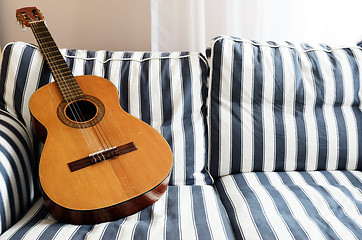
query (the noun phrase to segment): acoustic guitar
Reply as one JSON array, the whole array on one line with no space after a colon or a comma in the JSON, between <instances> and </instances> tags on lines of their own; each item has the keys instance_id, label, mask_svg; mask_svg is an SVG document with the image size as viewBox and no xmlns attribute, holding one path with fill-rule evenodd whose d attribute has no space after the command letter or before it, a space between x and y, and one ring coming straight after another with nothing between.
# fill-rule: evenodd
<instances>
[{"instance_id":1,"label":"acoustic guitar","mask_svg":"<svg viewBox=\"0 0 362 240\"><path fill-rule=\"evenodd\" d=\"M53 75L55 82L46 85L35 92L30 99L29 106L32 116L34 132L41 140L45 142L39 165L39 176L45 203L51 215L58 221L76 224L92 224L115 220L135 213L152 204L160 198L167 189L172 165L172 153L166 140L152 127L127 113L121 108L117 91L114 85L109 81L103 78L95 76L73 76L44 22L43 16L37 8L29 7L16 10L18 21L23 25L32 29L41 51Z\"/></svg>"}]
</instances>

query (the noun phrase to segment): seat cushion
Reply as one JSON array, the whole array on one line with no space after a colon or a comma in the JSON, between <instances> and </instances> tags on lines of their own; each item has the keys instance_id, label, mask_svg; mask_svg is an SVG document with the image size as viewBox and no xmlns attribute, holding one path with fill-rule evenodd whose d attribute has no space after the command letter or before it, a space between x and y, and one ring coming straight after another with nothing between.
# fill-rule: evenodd
<instances>
[{"instance_id":1,"label":"seat cushion","mask_svg":"<svg viewBox=\"0 0 362 240\"><path fill-rule=\"evenodd\" d=\"M26 129L16 118L5 111L0 109L0 234L19 220L20 217L26 212L33 202L35 194L35 180L34 175L35 163L32 150L32 143L30 139L29 134Z\"/></svg>"},{"instance_id":2,"label":"seat cushion","mask_svg":"<svg viewBox=\"0 0 362 240\"><path fill-rule=\"evenodd\" d=\"M80 226L60 223L58 223L49 215L45 208L42 200L39 200L21 220L1 236L0 239L21 239L25 240L42 239L57 239L61 240L70 239L102 239L106 240L115 239L189 239L234 239L232 229L220 200L213 187L205 185L206 186L170 186L166 192L159 201L138 213L117 221L94 225L84 225Z\"/></svg>"},{"instance_id":3,"label":"seat cushion","mask_svg":"<svg viewBox=\"0 0 362 240\"><path fill-rule=\"evenodd\" d=\"M362 49L356 46L344 47L330 46L323 44L301 44L286 42L259 42L224 36L213 40L208 51L210 66L209 98L210 154L209 168L212 176L222 176L232 173L260 171L346 170L362 170L362 117L361 106Z\"/></svg>"},{"instance_id":4,"label":"seat cushion","mask_svg":"<svg viewBox=\"0 0 362 240\"><path fill-rule=\"evenodd\" d=\"M161 133L168 142L173 152L174 159L172 173L170 181L170 185L200 185L213 183L205 169L207 154L206 125L206 88L207 64L206 60L201 54L194 52L176 52L168 53L92 51L61 49L67 63L75 76L82 75L93 75L102 77L111 81L118 88L120 105L126 111L149 124ZM4 48L0 79L0 105L16 116L31 130L30 115L28 103L33 91L54 80L39 50L34 46L20 42L9 44Z\"/></svg>"},{"instance_id":5,"label":"seat cushion","mask_svg":"<svg viewBox=\"0 0 362 240\"><path fill-rule=\"evenodd\" d=\"M336 171L289 172L267 172L241 173L222 177L215 181L216 186L231 222L237 239L359 239L362 235L362 172L358 171Z\"/></svg>"}]
</instances>

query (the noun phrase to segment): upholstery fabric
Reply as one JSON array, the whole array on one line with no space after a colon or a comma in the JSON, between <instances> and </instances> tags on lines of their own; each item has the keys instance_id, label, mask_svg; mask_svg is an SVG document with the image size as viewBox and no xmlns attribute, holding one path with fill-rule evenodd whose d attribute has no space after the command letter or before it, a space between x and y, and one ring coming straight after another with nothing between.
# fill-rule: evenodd
<instances>
[{"instance_id":1,"label":"upholstery fabric","mask_svg":"<svg viewBox=\"0 0 362 240\"><path fill-rule=\"evenodd\" d=\"M314 45L285 42L259 42L229 37L214 38L207 52L210 68L208 115L209 121L209 167L211 175L216 177L236 173L264 171L343 170L362 170L362 125L361 100L362 52L360 47L333 47L322 44Z\"/></svg>"},{"instance_id":2,"label":"upholstery fabric","mask_svg":"<svg viewBox=\"0 0 362 240\"><path fill-rule=\"evenodd\" d=\"M19 220L19 219L29 208L33 203L35 193L34 172L35 167L32 149L32 144L29 136L25 128L19 121L4 110L0 110L0 234Z\"/></svg>"},{"instance_id":3,"label":"upholstery fabric","mask_svg":"<svg viewBox=\"0 0 362 240\"><path fill-rule=\"evenodd\" d=\"M175 52L167 53L91 51L61 49L61 51L74 75L94 75L106 78L112 82L119 91L120 103L124 110L148 123L162 134L168 142L173 152L174 158L173 168L169 185L198 185L211 184L212 180L205 170L207 157L206 120L206 109L205 105L207 90L206 92L207 61L201 54L194 52ZM28 103L33 91L54 80L39 50L34 46L20 42L15 42L7 45L4 49L0 85L0 106L16 116L30 130L30 113L28 109Z\"/></svg>"},{"instance_id":4,"label":"upholstery fabric","mask_svg":"<svg viewBox=\"0 0 362 240\"><path fill-rule=\"evenodd\" d=\"M116 221L93 225L72 225L55 221L48 213L41 198L35 197L36 176L31 149L38 149L38 143L31 133L30 115L27 103L33 91L54 80L38 49L31 45L19 42L10 44L4 48L0 76L0 195L0 215L2 231L15 222L13 226L0 235L1 239L208 239L360 239L362 235L362 122L362 88L360 81L362 70L362 52L360 47L337 47L321 44L300 44L288 42L259 42L224 36L214 39L207 50L208 62L201 54L192 52L176 52L168 53L92 51L63 49L62 54L75 76L84 74L104 77L114 83L119 93L119 101L123 109L150 124L166 138L174 154L174 162L170 185L159 201L138 213ZM27 211L34 199L38 199L31 209ZM19 216L26 212L17 223Z\"/></svg>"},{"instance_id":5,"label":"upholstery fabric","mask_svg":"<svg viewBox=\"0 0 362 240\"><path fill-rule=\"evenodd\" d=\"M225 176L215 180L215 184L229 216L237 239L361 239L362 233L362 171L332 171L268 172L242 173Z\"/></svg>"},{"instance_id":6,"label":"upholstery fabric","mask_svg":"<svg viewBox=\"0 0 362 240\"><path fill-rule=\"evenodd\" d=\"M160 200L154 204L138 213L123 219L117 221L104 223L95 225L75 225L58 223L49 215L43 203L40 199L20 221L1 236L0 239L21 239L25 240L42 239L64 240L69 239L151 239L183 239L187 240L192 239L235 239L224 208L221 203L219 198L212 186L205 185L203 186L170 186Z\"/></svg>"}]
</instances>

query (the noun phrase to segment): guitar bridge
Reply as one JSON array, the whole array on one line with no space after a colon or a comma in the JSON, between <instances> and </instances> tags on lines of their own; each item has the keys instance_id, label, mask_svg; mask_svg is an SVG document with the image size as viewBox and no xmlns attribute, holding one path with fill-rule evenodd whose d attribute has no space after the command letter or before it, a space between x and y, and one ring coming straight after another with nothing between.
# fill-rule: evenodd
<instances>
[{"instance_id":1,"label":"guitar bridge","mask_svg":"<svg viewBox=\"0 0 362 240\"><path fill-rule=\"evenodd\" d=\"M136 146L135 146L134 142L131 142L117 147L113 147L100 151L90 154L86 157L69 163L68 164L69 167L71 172L73 172L89 166L118 156L137 150Z\"/></svg>"}]
</instances>

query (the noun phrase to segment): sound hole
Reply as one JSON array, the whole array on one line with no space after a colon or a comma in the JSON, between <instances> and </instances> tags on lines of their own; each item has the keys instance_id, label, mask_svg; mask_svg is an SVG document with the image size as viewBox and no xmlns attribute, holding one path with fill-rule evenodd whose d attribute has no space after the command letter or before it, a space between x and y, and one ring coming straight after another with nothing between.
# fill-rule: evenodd
<instances>
[{"instance_id":1,"label":"sound hole","mask_svg":"<svg viewBox=\"0 0 362 240\"><path fill-rule=\"evenodd\" d=\"M97 108L95 104L89 101L85 100L79 100L74 102L73 102L68 105L65 110L65 115L71 120L77 122L85 122L89 121L95 117L97 113Z\"/></svg>"},{"instance_id":2,"label":"sound hole","mask_svg":"<svg viewBox=\"0 0 362 240\"><path fill-rule=\"evenodd\" d=\"M95 125L100 122L103 118L105 113L105 107L101 101L97 98L93 96L88 95L84 95L84 98L75 101L68 104L64 99L58 106L57 113L58 119L63 123L68 126L74 128L84 128L91 127ZM78 124L81 122L83 124Z\"/></svg>"}]
</instances>

